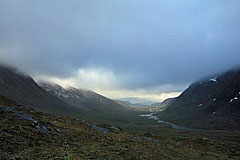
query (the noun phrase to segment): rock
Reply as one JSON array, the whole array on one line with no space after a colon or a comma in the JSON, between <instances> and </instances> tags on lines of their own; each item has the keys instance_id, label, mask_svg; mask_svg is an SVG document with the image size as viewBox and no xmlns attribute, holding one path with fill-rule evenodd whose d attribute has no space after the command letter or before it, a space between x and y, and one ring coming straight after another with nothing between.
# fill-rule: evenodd
<instances>
[{"instance_id":1,"label":"rock","mask_svg":"<svg viewBox=\"0 0 240 160\"><path fill-rule=\"evenodd\" d=\"M152 139L148 137L134 137L135 140L144 141L151 141Z\"/></svg>"},{"instance_id":2,"label":"rock","mask_svg":"<svg viewBox=\"0 0 240 160\"><path fill-rule=\"evenodd\" d=\"M113 124L112 125L111 123L109 128L116 130L122 130L122 129L118 127Z\"/></svg>"},{"instance_id":3,"label":"rock","mask_svg":"<svg viewBox=\"0 0 240 160\"><path fill-rule=\"evenodd\" d=\"M80 119L76 118L75 118L74 120L78 122L85 123L87 121L83 120Z\"/></svg>"},{"instance_id":4,"label":"rock","mask_svg":"<svg viewBox=\"0 0 240 160\"><path fill-rule=\"evenodd\" d=\"M46 134L50 134L50 132L46 127L45 125L42 125L35 120L31 115L17 111L12 108L13 107L0 106L0 109L6 112L12 112L14 116L16 116L18 119L23 120L31 121L33 126L35 126L36 130L41 133ZM51 124L46 124L49 125Z\"/></svg>"},{"instance_id":5,"label":"rock","mask_svg":"<svg viewBox=\"0 0 240 160\"><path fill-rule=\"evenodd\" d=\"M103 132L104 133L108 133L110 131L108 129L96 126L97 125L92 125L91 124L90 129L92 129Z\"/></svg>"},{"instance_id":6,"label":"rock","mask_svg":"<svg viewBox=\"0 0 240 160\"><path fill-rule=\"evenodd\" d=\"M15 112L15 111L12 107L4 106L0 106L0 109L5 112Z\"/></svg>"},{"instance_id":7,"label":"rock","mask_svg":"<svg viewBox=\"0 0 240 160\"><path fill-rule=\"evenodd\" d=\"M46 134L50 134L50 132L46 127L46 126L38 124L36 127L36 130L41 133Z\"/></svg>"},{"instance_id":8,"label":"rock","mask_svg":"<svg viewBox=\"0 0 240 160\"><path fill-rule=\"evenodd\" d=\"M31 121L35 123L38 121L35 121L35 120L31 115L14 110L12 107L2 106L0 106L1 110L7 112L12 112L14 116L15 115L17 118L18 116L18 119L22 120L26 120Z\"/></svg>"},{"instance_id":9,"label":"rock","mask_svg":"<svg viewBox=\"0 0 240 160\"><path fill-rule=\"evenodd\" d=\"M24 113L18 112L14 112L16 113L12 114L18 117L18 119L22 120L26 120L31 121L35 123L36 123L35 119L30 115Z\"/></svg>"},{"instance_id":10,"label":"rock","mask_svg":"<svg viewBox=\"0 0 240 160\"><path fill-rule=\"evenodd\" d=\"M57 132L61 133L61 130L57 128L57 130L56 128Z\"/></svg>"}]
</instances>

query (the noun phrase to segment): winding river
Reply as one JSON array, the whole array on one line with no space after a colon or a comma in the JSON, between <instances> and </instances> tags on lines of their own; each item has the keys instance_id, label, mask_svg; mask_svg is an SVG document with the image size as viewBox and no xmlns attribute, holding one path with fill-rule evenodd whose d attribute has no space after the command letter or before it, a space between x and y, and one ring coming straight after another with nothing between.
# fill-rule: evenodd
<instances>
[{"instance_id":1,"label":"winding river","mask_svg":"<svg viewBox=\"0 0 240 160\"><path fill-rule=\"evenodd\" d=\"M146 118L154 120L161 124L164 124L170 126L175 129L190 130L198 131L202 131L202 129L197 129L189 128L177 125L169 122L165 122L165 121L159 119L159 118L153 115L158 112L154 112L149 114L139 115L142 117L148 117Z\"/></svg>"},{"instance_id":2,"label":"winding river","mask_svg":"<svg viewBox=\"0 0 240 160\"><path fill-rule=\"evenodd\" d=\"M201 129L189 128L182 126L177 125L169 122L165 122L165 121L159 119L159 118L153 115L157 113L158 112L154 112L149 114L139 115L142 117L148 117L146 118L151 119L156 121L160 124L164 124L169 126L175 129L185 130L198 131L219 132L235 132L240 133L240 131L223 130L213 130ZM153 125L156 126L158 125Z\"/></svg>"}]
</instances>

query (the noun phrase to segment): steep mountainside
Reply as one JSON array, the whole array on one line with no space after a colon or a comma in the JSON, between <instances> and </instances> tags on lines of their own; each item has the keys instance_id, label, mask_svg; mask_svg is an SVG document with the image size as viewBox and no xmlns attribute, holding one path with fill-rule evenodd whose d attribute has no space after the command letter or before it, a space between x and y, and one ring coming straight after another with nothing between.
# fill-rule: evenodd
<instances>
[{"instance_id":1,"label":"steep mountainside","mask_svg":"<svg viewBox=\"0 0 240 160\"><path fill-rule=\"evenodd\" d=\"M18 103L21 104L34 107L37 109L44 111L62 113L69 112L67 113L75 112L73 107L70 106L54 96L50 94L40 87L37 84L31 77L23 74L19 72L15 69L13 68L0 65L0 95L11 98L12 99Z\"/></svg>"},{"instance_id":2,"label":"steep mountainside","mask_svg":"<svg viewBox=\"0 0 240 160\"><path fill-rule=\"evenodd\" d=\"M187 89L171 104L169 104L167 109L162 112L158 112L158 117L163 120L171 122L188 127L202 128L213 129L228 129L239 130L240 124L240 70L233 70L226 73L198 81L194 83Z\"/></svg>"}]
</instances>

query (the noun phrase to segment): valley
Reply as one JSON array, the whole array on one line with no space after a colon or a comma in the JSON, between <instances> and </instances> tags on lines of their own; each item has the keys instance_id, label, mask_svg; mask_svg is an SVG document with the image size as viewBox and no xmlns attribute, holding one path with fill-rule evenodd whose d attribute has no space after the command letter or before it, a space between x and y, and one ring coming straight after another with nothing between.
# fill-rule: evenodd
<instances>
[{"instance_id":1,"label":"valley","mask_svg":"<svg viewBox=\"0 0 240 160\"><path fill-rule=\"evenodd\" d=\"M173 129L166 126L158 127L160 126L138 125L120 125L86 122L75 119L43 113L28 107L22 106L4 97L0 97L0 108L1 120L0 141L1 143L0 158L4 160L11 159L63 159L67 160L72 159L104 159L167 159L240 159L239 133L233 132L210 132L179 130Z\"/></svg>"},{"instance_id":2,"label":"valley","mask_svg":"<svg viewBox=\"0 0 240 160\"><path fill-rule=\"evenodd\" d=\"M240 160L240 0L213 0L209 1L197 0L73 0L0 0L0 160Z\"/></svg>"},{"instance_id":3,"label":"valley","mask_svg":"<svg viewBox=\"0 0 240 160\"><path fill-rule=\"evenodd\" d=\"M61 159L69 160L82 159L101 159L105 160L122 159L151 159L155 160L162 159L227 159L240 159L240 133L238 129L239 123L238 119L239 109L238 96L239 92L239 71L232 71L222 75L212 81L204 80L194 83L178 97L167 99L162 102L147 106L130 105L125 102L117 100L112 100L94 92L89 90L78 89L72 87L64 88L57 84L43 82L38 84L30 77L12 68L6 67L0 67L0 115L0 141L1 145L0 158L4 160L13 159L50 159L54 160ZM219 119L214 119L213 115L220 116L226 120L223 124L219 125ZM229 117L229 113L235 113L234 117ZM198 125L204 119L204 125ZM208 123L210 117L213 123ZM214 94L215 99L209 102L213 97ZM221 94L224 89L224 95ZM217 109L215 105L219 105Z\"/></svg>"}]
</instances>

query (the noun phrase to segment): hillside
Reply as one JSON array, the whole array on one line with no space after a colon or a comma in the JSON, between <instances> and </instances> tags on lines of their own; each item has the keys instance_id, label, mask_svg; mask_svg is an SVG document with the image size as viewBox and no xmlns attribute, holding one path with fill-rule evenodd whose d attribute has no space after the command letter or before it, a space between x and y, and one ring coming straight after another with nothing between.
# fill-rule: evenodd
<instances>
[{"instance_id":1,"label":"hillside","mask_svg":"<svg viewBox=\"0 0 240 160\"><path fill-rule=\"evenodd\" d=\"M82 113L80 118L97 121L101 120L118 121L128 120L132 119L133 121L140 118L138 115L142 113L142 112L135 110L130 107L129 106L120 104L114 101L94 92L89 90L81 89L77 89L72 87L64 88L60 85L51 83L42 82L38 84L52 95L59 98L59 99L77 109L81 110Z\"/></svg>"},{"instance_id":2,"label":"hillside","mask_svg":"<svg viewBox=\"0 0 240 160\"><path fill-rule=\"evenodd\" d=\"M240 152L238 143L236 142L228 144L229 143L222 144L211 139L196 137L169 137L169 132L167 136L157 136L145 135L138 133L128 133L117 126L113 124L104 124L88 123L69 118L56 116L36 111L29 107L19 105L15 102L0 95L0 159L4 160L15 159L23 160L28 159L39 159L44 160L50 159L55 160L59 159L66 160L79 160L84 159L88 160L92 159L107 160L117 159L122 160L129 159L148 160L163 159L171 160L180 159L239 159ZM167 130L162 127L161 132L166 132ZM233 137L237 137L235 133ZM170 133L174 133L172 130Z\"/></svg>"},{"instance_id":3,"label":"hillside","mask_svg":"<svg viewBox=\"0 0 240 160\"><path fill-rule=\"evenodd\" d=\"M130 121L133 123L140 120L139 114L143 113L123 105L121 105L109 99L91 91L87 90L81 90L73 88L65 89L58 85L51 85L47 84L43 85L44 89L37 84L31 77L20 72L16 69L11 67L5 66L0 66L0 95L4 96L11 99L15 101L19 104L32 107L38 110L50 113L58 114L81 119L95 121L118 122L123 122Z\"/></svg>"},{"instance_id":4,"label":"hillside","mask_svg":"<svg viewBox=\"0 0 240 160\"><path fill-rule=\"evenodd\" d=\"M227 72L223 74L215 75L198 81L189 86L172 104L168 105L167 109L157 114L160 119L181 125L189 127L199 128L214 129L224 129L239 130L240 124L240 70L233 70Z\"/></svg>"},{"instance_id":5,"label":"hillside","mask_svg":"<svg viewBox=\"0 0 240 160\"><path fill-rule=\"evenodd\" d=\"M57 84L42 82L38 84L48 92L53 95L57 97L63 101L70 104L75 107L77 108L84 109L87 111L94 111L96 112L108 110L106 111L115 110L116 110L120 108L127 108L127 107L119 105L114 101L103 96L92 91L83 89L77 89L73 87L64 88L61 86Z\"/></svg>"},{"instance_id":6,"label":"hillside","mask_svg":"<svg viewBox=\"0 0 240 160\"><path fill-rule=\"evenodd\" d=\"M157 103L155 103L150 106L151 108L152 113L153 112L166 110L165 109L177 99L175 98L167 98L169 99L165 99L163 102Z\"/></svg>"},{"instance_id":7,"label":"hillside","mask_svg":"<svg viewBox=\"0 0 240 160\"><path fill-rule=\"evenodd\" d=\"M165 110L169 105L170 104L174 102L176 98L169 98L163 101L164 102L154 103L150 105L141 106L141 105L139 106L135 105L137 106L133 105L127 105L129 104L124 102L126 101L115 101L123 105L125 105L129 106L137 111L150 112L156 112Z\"/></svg>"},{"instance_id":8,"label":"hillside","mask_svg":"<svg viewBox=\"0 0 240 160\"><path fill-rule=\"evenodd\" d=\"M43 89L29 76L19 72L17 69L7 66L0 65L0 95L11 98L19 104L35 107L37 109L48 112L56 112L60 114L77 112L79 111L74 110L74 108L67 104L62 101L56 97L50 94Z\"/></svg>"}]
</instances>

